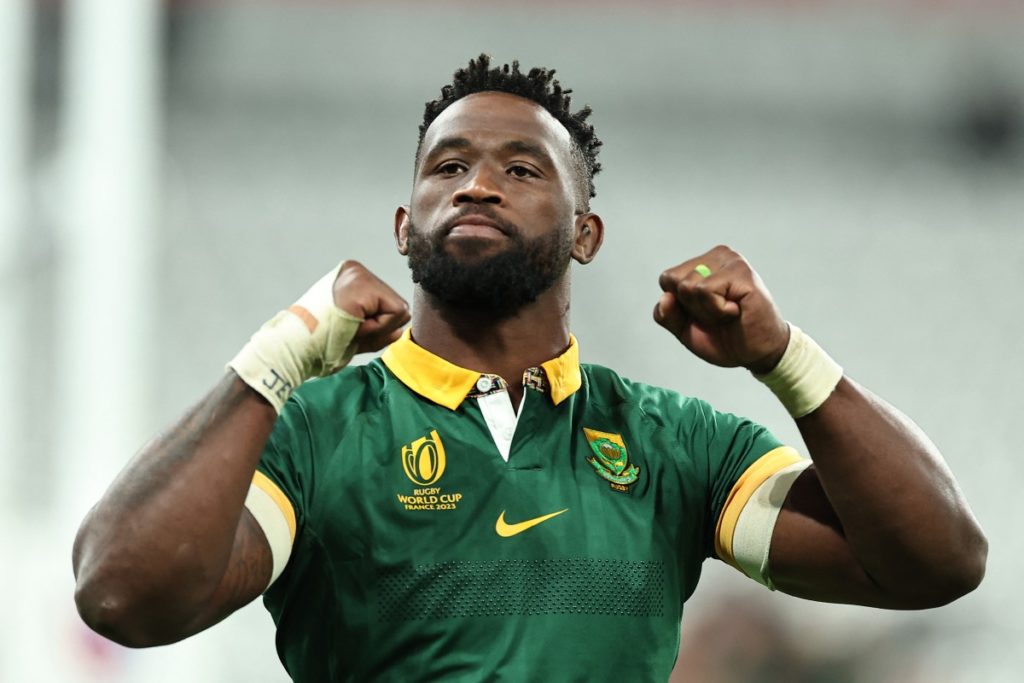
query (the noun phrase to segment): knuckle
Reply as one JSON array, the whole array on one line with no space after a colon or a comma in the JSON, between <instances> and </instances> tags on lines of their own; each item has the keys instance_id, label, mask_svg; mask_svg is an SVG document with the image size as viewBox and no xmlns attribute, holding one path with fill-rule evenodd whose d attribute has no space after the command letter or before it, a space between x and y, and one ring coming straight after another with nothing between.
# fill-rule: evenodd
<instances>
[{"instance_id":1,"label":"knuckle","mask_svg":"<svg viewBox=\"0 0 1024 683\"><path fill-rule=\"evenodd\" d=\"M750 265L746 258L741 254L737 252L732 252L732 258L733 262L738 266L747 270L751 269Z\"/></svg>"},{"instance_id":2,"label":"knuckle","mask_svg":"<svg viewBox=\"0 0 1024 683\"><path fill-rule=\"evenodd\" d=\"M741 256L737 255L736 259L729 264L728 272L732 275L733 279L744 280L749 280L753 278L755 274L753 269L747 261Z\"/></svg>"},{"instance_id":3,"label":"knuckle","mask_svg":"<svg viewBox=\"0 0 1024 683\"><path fill-rule=\"evenodd\" d=\"M677 291L682 294L689 294L691 295L698 292L703 283L703 280L687 276L687 277L680 279L677 284Z\"/></svg>"},{"instance_id":4,"label":"knuckle","mask_svg":"<svg viewBox=\"0 0 1024 683\"><path fill-rule=\"evenodd\" d=\"M660 274L658 280L660 285L663 289L667 289L673 285L677 279L674 274L674 268L672 269L667 269Z\"/></svg>"}]
</instances>

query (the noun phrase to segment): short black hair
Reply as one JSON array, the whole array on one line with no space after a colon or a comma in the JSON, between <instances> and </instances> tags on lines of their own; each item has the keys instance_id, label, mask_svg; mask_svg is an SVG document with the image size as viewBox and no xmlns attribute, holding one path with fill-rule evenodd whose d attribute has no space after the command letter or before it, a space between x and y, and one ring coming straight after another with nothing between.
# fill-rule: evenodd
<instances>
[{"instance_id":1,"label":"short black hair","mask_svg":"<svg viewBox=\"0 0 1024 683\"><path fill-rule=\"evenodd\" d=\"M442 87L440 98L427 102L420 127L416 156L417 166L425 133L433 121L453 103L471 94L492 91L503 92L519 96L539 104L567 129L572 141L572 155L578 178L578 201L583 211L589 210L589 199L596 196L593 178L602 168L596 157L603 142L595 135L593 126L586 121L593 111L589 105L574 113L570 110L572 90L563 88L558 80L554 79L555 70L536 66L523 74L517 61L492 68L490 55L482 54L475 59L470 60L468 66L455 71L452 83Z\"/></svg>"}]
</instances>

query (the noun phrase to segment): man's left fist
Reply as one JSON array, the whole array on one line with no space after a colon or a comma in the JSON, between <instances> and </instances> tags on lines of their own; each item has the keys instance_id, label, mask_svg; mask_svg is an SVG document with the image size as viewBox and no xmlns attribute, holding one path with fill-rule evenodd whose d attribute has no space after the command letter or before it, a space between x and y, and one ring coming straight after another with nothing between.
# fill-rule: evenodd
<instances>
[{"instance_id":1,"label":"man's left fist","mask_svg":"<svg viewBox=\"0 0 1024 683\"><path fill-rule=\"evenodd\" d=\"M724 367L745 367L758 374L767 373L775 367L784 353L789 340L789 327L779 312L762 280L742 256L728 247L720 245L703 254L664 271L658 279L663 292L654 310L654 320L671 332L693 353L707 362Z\"/></svg>"}]
</instances>

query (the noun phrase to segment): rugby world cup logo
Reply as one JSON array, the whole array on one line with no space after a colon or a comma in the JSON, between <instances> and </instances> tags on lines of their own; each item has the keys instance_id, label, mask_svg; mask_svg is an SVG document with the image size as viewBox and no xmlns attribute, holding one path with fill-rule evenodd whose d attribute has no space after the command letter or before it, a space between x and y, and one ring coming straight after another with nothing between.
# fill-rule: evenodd
<instances>
[{"instance_id":1,"label":"rugby world cup logo","mask_svg":"<svg viewBox=\"0 0 1024 683\"><path fill-rule=\"evenodd\" d=\"M412 482L420 486L430 486L439 480L443 475L446 463L444 446L436 430L431 430L429 434L416 440L402 448L402 463L405 474Z\"/></svg>"}]
</instances>

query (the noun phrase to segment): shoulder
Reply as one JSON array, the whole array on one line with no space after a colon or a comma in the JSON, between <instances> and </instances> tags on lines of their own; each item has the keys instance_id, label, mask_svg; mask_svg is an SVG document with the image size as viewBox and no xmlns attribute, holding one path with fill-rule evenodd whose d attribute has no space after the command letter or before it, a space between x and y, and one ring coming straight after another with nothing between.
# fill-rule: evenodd
<instances>
[{"instance_id":1,"label":"shoulder","mask_svg":"<svg viewBox=\"0 0 1024 683\"><path fill-rule=\"evenodd\" d=\"M296 408L307 416L328 413L335 417L346 414L357 414L371 409L383 401L388 385L386 371L378 358L367 364L356 366L349 366L330 376L309 380L296 390L289 403L294 403Z\"/></svg>"},{"instance_id":2,"label":"shoulder","mask_svg":"<svg viewBox=\"0 0 1024 683\"><path fill-rule=\"evenodd\" d=\"M388 378L379 362L375 360L365 365L347 367L332 375L307 381L294 392L285 404L276 422L267 447L268 452L315 453L329 454L345 435L355 433L353 426L377 419L386 401Z\"/></svg>"},{"instance_id":3,"label":"shoulder","mask_svg":"<svg viewBox=\"0 0 1024 683\"><path fill-rule=\"evenodd\" d=\"M706 421L714 414L714 409L706 402L696 397L688 396L674 390L629 379L606 367L593 364L581 364L581 370L584 377L588 393L587 400L609 407L628 405L636 408L648 418L661 426L676 425L682 420L687 422Z\"/></svg>"}]
</instances>

